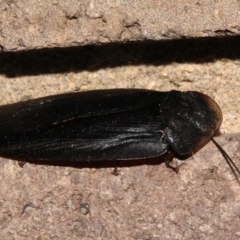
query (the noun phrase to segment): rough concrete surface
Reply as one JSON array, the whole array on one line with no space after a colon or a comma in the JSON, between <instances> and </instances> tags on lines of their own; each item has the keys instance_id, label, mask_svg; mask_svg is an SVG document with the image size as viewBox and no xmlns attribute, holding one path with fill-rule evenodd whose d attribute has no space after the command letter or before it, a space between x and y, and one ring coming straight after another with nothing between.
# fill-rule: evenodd
<instances>
[{"instance_id":1,"label":"rough concrete surface","mask_svg":"<svg viewBox=\"0 0 240 240\"><path fill-rule=\"evenodd\" d=\"M6 159L0 160L0 216L1 238L8 239L145 239L240 239L240 187L220 153L213 144L210 143L183 164L178 174L155 161L126 162L120 163L120 176L111 175L115 163L97 163L75 167L46 166L27 164L21 169L16 162ZM220 131L225 134L216 138L220 145L226 150L240 168L240 125L239 98L240 94L239 75L239 38L228 39L213 39L150 43L137 43L121 45L90 46L81 48L44 50L15 53L2 53L0 60L0 83L1 93L0 100L2 104L63 92L105 88L150 88L166 92L171 89L201 91L213 97L223 110L224 120Z\"/></svg>"},{"instance_id":2,"label":"rough concrete surface","mask_svg":"<svg viewBox=\"0 0 240 240\"><path fill-rule=\"evenodd\" d=\"M153 0L149 1L143 0L132 1L126 0L119 1L111 0L107 1L91 0L78 1L76 0L56 0L34 1L30 2L26 0L19 1L15 0L10 0L6 1L2 0L0 3L0 45L4 51L16 51L47 47L56 47L77 46L95 43L118 42L137 40L152 40L199 37L235 35L240 33L239 0L220 0L216 1L206 0L182 0L178 1L160 0Z\"/></svg>"},{"instance_id":3,"label":"rough concrete surface","mask_svg":"<svg viewBox=\"0 0 240 240\"><path fill-rule=\"evenodd\" d=\"M130 1L126 2L96 1L51 1L34 1L34 5L24 1L1 1L0 6L2 13L0 17L0 44L5 51L28 50L16 52L1 52L0 57L0 105L57 93L108 88L149 88L161 91L178 90L197 90L207 94L217 101L222 110L224 119L220 131L222 135L215 138L240 168L240 69L240 41L238 37L165 41L136 42L118 44L109 42L132 40L161 39L234 34L238 33L238 18L239 1ZM77 167L36 165L27 163L23 168L19 167L16 161L0 158L0 239L86 239L142 239L146 240L171 239L240 239L240 187L222 156L211 142L196 154L185 161L178 174L169 169L158 159L120 163L120 176L111 175L116 162L81 164ZM81 47L71 47L90 43L105 43L100 46L92 45ZM34 48L42 48L37 50L29 50ZM59 46L69 46L64 49ZM177 15L174 8L178 8Z\"/></svg>"}]
</instances>

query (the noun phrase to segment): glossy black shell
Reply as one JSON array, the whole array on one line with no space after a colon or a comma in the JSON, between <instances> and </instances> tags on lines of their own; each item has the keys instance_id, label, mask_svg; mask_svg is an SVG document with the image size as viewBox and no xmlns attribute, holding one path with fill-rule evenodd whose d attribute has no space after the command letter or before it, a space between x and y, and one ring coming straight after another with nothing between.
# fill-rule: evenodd
<instances>
[{"instance_id":1,"label":"glossy black shell","mask_svg":"<svg viewBox=\"0 0 240 240\"><path fill-rule=\"evenodd\" d=\"M0 156L25 161L44 160L65 162L72 161L130 160L162 156L171 146L177 154L186 155L195 152L208 142L219 128L222 120L221 110L214 100L200 92L181 92L177 91L163 92L139 89L110 89L57 95L6 105L0 107Z\"/></svg>"}]
</instances>

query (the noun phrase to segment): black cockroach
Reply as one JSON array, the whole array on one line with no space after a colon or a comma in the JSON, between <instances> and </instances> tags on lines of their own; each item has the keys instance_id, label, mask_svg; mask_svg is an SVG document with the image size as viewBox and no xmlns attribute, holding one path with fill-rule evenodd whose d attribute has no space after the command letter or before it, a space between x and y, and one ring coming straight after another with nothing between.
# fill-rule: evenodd
<instances>
[{"instance_id":1,"label":"black cockroach","mask_svg":"<svg viewBox=\"0 0 240 240\"><path fill-rule=\"evenodd\" d=\"M109 90L97 90L85 92L61 94L2 106L0 108L0 156L23 161L54 161L61 162L119 160L128 160L150 158L162 155L170 148L179 155L187 155L192 154L200 149L211 139L215 143L229 163L236 167L229 157L217 143L212 138L219 128L222 121L222 113L216 102L206 95L195 91L179 92L181 91L160 92L151 90L135 89L111 89Z\"/></svg>"}]
</instances>

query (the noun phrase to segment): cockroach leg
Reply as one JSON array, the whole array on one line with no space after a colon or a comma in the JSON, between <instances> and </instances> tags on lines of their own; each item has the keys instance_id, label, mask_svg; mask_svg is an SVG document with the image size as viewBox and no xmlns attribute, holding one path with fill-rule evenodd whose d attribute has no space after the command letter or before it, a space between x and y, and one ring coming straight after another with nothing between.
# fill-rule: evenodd
<instances>
[{"instance_id":1,"label":"cockroach leg","mask_svg":"<svg viewBox=\"0 0 240 240\"><path fill-rule=\"evenodd\" d=\"M168 161L166 161L166 167L171 169L175 172L178 173L180 168L183 164L186 164L182 161L177 159L178 158L174 158Z\"/></svg>"},{"instance_id":2,"label":"cockroach leg","mask_svg":"<svg viewBox=\"0 0 240 240\"><path fill-rule=\"evenodd\" d=\"M19 166L22 168L23 168L23 167L26 163L26 161L18 161Z\"/></svg>"},{"instance_id":3,"label":"cockroach leg","mask_svg":"<svg viewBox=\"0 0 240 240\"><path fill-rule=\"evenodd\" d=\"M113 175L118 176L119 174L119 168L118 170L119 161L116 161L116 164L113 171L112 172Z\"/></svg>"}]
</instances>

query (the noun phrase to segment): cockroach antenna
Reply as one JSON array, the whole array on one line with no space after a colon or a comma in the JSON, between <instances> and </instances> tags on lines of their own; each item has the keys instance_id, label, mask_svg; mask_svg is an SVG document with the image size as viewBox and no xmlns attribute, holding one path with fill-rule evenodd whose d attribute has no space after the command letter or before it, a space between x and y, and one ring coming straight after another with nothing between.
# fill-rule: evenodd
<instances>
[{"instance_id":1,"label":"cockroach antenna","mask_svg":"<svg viewBox=\"0 0 240 240\"><path fill-rule=\"evenodd\" d=\"M212 138L211 139L212 141L221 153L229 166L235 177L238 183L240 184L240 181L238 175L240 175L240 171L236 165L230 157L222 147Z\"/></svg>"}]
</instances>

